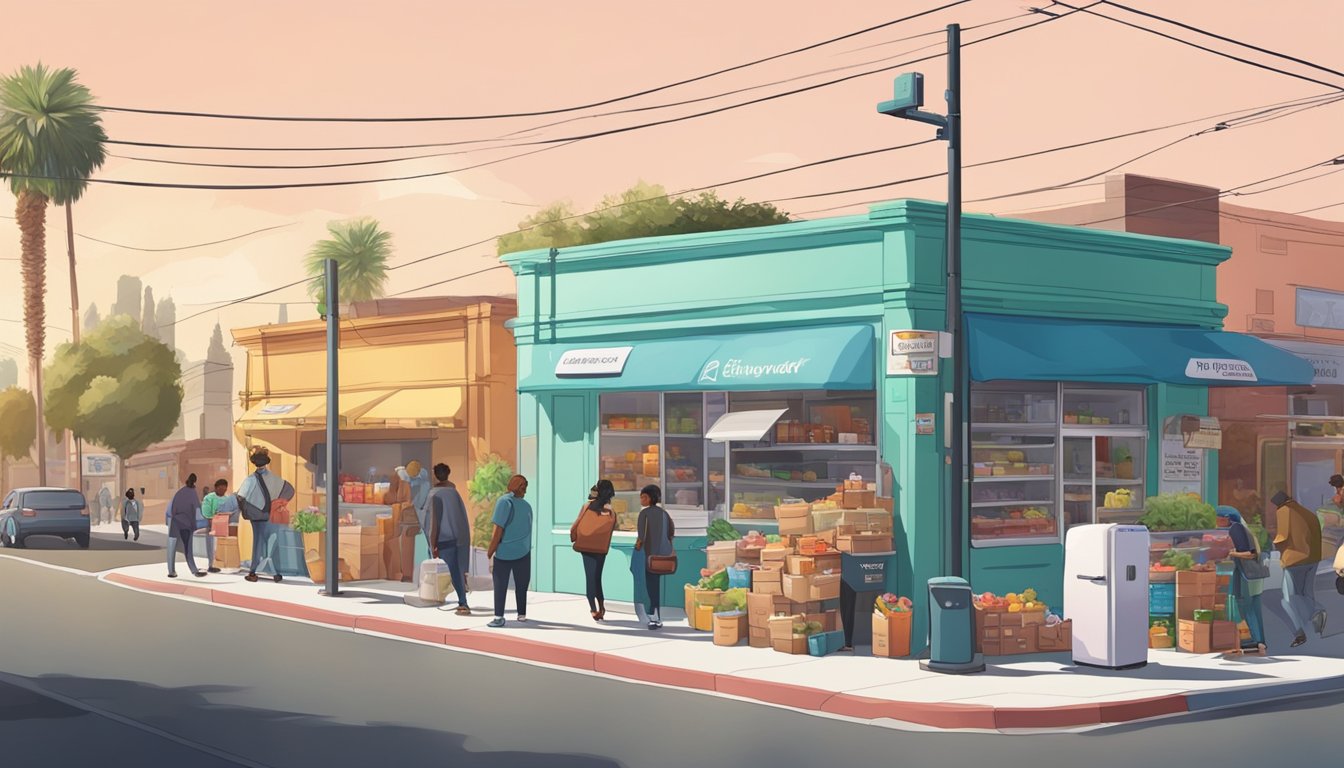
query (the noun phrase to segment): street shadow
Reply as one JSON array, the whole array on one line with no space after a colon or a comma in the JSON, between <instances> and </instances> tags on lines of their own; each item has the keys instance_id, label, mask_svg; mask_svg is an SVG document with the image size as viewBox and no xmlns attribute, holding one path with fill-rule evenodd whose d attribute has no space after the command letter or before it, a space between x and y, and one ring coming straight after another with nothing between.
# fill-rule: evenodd
<instances>
[{"instance_id":1,"label":"street shadow","mask_svg":"<svg viewBox=\"0 0 1344 768\"><path fill-rule=\"evenodd\" d=\"M84 711L36 694L26 689L10 685L0 684L0 722L13 722L38 719L57 719L76 718L88 715Z\"/></svg>"},{"instance_id":2,"label":"street shadow","mask_svg":"<svg viewBox=\"0 0 1344 768\"><path fill-rule=\"evenodd\" d=\"M110 710L173 735L234 755L281 768L328 768L334 765L446 764L464 768L617 768L622 763L594 755L485 750L468 745L468 735L445 729L429 729L386 722L344 723L306 713L221 704L208 697L241 692L246 689L226 686L159 687L128 680L47 675L29 679L45 689Z\"/></svg>"},{"instance_id":3,"label":"street shadow","mask_svg":"<svg viewBox=\"0 0 1344 768\"><path fill-rule=\"evenodd\" d=\"M119 535L93 533L90 539L90 550L105 551L126 551L131 552L163 549L164 542L145 541L143 535L141 541L126 540ZM76 543L56 536L32 535L24 539L25 548L40 551L80 551L81 549Z\"/></svg>"}]
</instances>

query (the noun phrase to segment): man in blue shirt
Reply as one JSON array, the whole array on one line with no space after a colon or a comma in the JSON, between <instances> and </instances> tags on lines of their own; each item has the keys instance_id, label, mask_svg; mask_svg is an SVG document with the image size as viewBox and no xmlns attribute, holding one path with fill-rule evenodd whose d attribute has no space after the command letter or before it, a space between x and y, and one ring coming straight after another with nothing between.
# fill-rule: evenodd
<instances>
[{"instance_id":1,"label":"man in blue shirt","mask_svg":"<svg viewBox=\"0 0 1344 768\"><path fill-rule=\"evenodd\" d=\"M530 561L533 515L531 506L524 498L528 485L526 478L515 474L508 483L508 492L497 502L493 515L494 532L487 553L492 559L495 617L488 626L497 628L505 626L504 610L510 578L514 581L516 593L517 619L526 623L526 602L531 573Z\"/></svg>"}]
</instances>

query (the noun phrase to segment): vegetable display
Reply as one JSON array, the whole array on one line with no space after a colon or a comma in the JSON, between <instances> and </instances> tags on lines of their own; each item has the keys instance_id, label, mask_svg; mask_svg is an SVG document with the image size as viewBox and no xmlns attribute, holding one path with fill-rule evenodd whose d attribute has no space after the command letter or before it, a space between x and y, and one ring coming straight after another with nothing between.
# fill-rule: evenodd
<instances>
[{"instance_id":1,"label":"vegetable display","mask_svg":"<svg viewBox=\"0 0 1344 768\"><path fill-rule=\"evenodd\" d=\"M713 542L722 541L736 541L741 537L737 530L729 523L725 520L721 519L716 519L706 529L708 539Z\"/></svg>"},{"instance_id":2,"label":"vegetable display","mask_svg":"<svg viewBox=\"0 0 1344 768\"><path fill-rule=\"evenodd\" d=\"M1217 520L1214 507L1204 502L1195 494L1163 494L1147 498L1144 506L1145 513L1138 522L1153 531L1188 531L1211 530L1216 527Z\"/></svg>"},{"instance_id":3,"label":"vegetable display","mask_svg":"<svg viewBox=\"0 0 1344 768\"><path fill-rule=\"evenodd\" d=\"M801 622L793 624L792 630L792 634L799 636L809 636L821 633L825 627L819 622L814 621L810 622Z\"/></svg>"},{"instance_id":4,"label":"vegetable display","mask_svg":"<svg viewBox=\"0 0 1344 768\"><path fill-rule=\"evenodd\" d=\"M1162 564L1178 571L1184 571L1191 570L1195 564L1194 558L1190 554L1174 550L1168 550L1162 559Z\"/></svg>"},{"instance_id":5,"label":"vegetable display","mask_svg":"<svg viewBox=\"0 0 1344 768\"><path fill-rule=\"evenodd\" d=\"M728 590L729 586L729 578L726 568L713 572L703 568L701 571L701 578L697 586L699 589L710 590Z\"/></svg>"},{"instance_id":6,"label":"vegetable display","mask_svg":"<svg viewBox=\"0 0 1344 768\"><path fill-rule=\"evenodd\" d=\"M895 595L894 593L886 593L879 596L875 601L875 609L884 616L894 613L903 613L912 611L913 603L909 598Z\"/></svg>"},{"instance_id":7,"label":"vegetable display","mask_svg":"<svg viewBox=\"0 0 1344 768\"><path fill-rule=\"evenodd\" d=\"M718 611L723 612L745 612L747 609L747 596L748 590L744 588L727 589L720 598Z\"/></svg>"}]
</instances>

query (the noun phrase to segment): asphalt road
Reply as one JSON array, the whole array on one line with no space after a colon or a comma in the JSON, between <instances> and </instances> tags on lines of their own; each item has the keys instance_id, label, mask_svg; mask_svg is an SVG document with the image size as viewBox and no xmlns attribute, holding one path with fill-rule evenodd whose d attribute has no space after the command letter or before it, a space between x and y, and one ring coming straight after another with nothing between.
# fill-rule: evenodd
<instances>
[{"instance_id":1,"label":"asphalt road","mask_svg":"<svg viewBox=\"0 0 1344 768\"><path fill-rule=\"evenodd\" d=\"M468 767L760 765L782 768L825 765L1035 766L1085 761L1088 768L1133 767L1197 755L1201 765L1254 766L1337 758L1334 732L1344 713L1344 697L1267 705L1250 711L1114 729L1082 735L1012 736L906 732L845 722L766 706L532 666L134 592L36 564L0 558L0 682L34 685L65 700L127 720L115 721L50 702L0 699L0 759L6 766L84 764L61 759L100 743L100 765L170 765L195 748L190 765L334 766L444 764Z\"/></svg>"},{"instance_id":2,"label":"asphalt road","mask_svg":"<svg viewBox=\"0 0 1344 768\"><path fill-rule=\"evenodd\" d=\"M24 549L0 549L1 554L92 572L163 561L165 557L166 535L156 531L142 530L140 541L125 540L121 533L92 532L90 540L90 549L82 550L74 543L56 537L36 536L26 539ZM203 561L203 551L197 558Z\"/></svg>"}]
</instances>

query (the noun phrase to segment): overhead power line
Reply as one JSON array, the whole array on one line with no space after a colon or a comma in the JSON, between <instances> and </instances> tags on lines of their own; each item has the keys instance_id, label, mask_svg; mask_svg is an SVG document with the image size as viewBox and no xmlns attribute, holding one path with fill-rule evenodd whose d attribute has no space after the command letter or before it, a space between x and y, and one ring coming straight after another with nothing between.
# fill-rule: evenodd
<instances>
[{"instance_id":1,"label":"overhead power line","mask_svg":"<svg viewBox=\"0 0 1344 768\"><path fill-rule=\"evenodd\" d=\"M474 121L555 115L591 109L634 99L791 56L956 7L972 0L955 0L940 6L801 47L689 78L594 102L552 109L506 113L467 115L396 117L321 117L215 113L106 106L99 107L104 111L154 115L253 121L359 123L406 123Z\"/></svg>"},{"instance_id":2,"label":"overhead power line","mask_svg":"<svg viewBox=\"0 0 1344 768\"><path fill-rule=\"evenodd\" d=\"M122 249L143 252L173 252L189 250L230 242L266 232L293 226L295 222L277 225L254 230L226 238L195 244L165 248L149 248L122 244L96 238L79 233L75 233L78 238ZM15 220L14 216L0 215L0 219ZM0 260L11 260L18 261L18 258Z\"/></svg>"}]
</instances>

